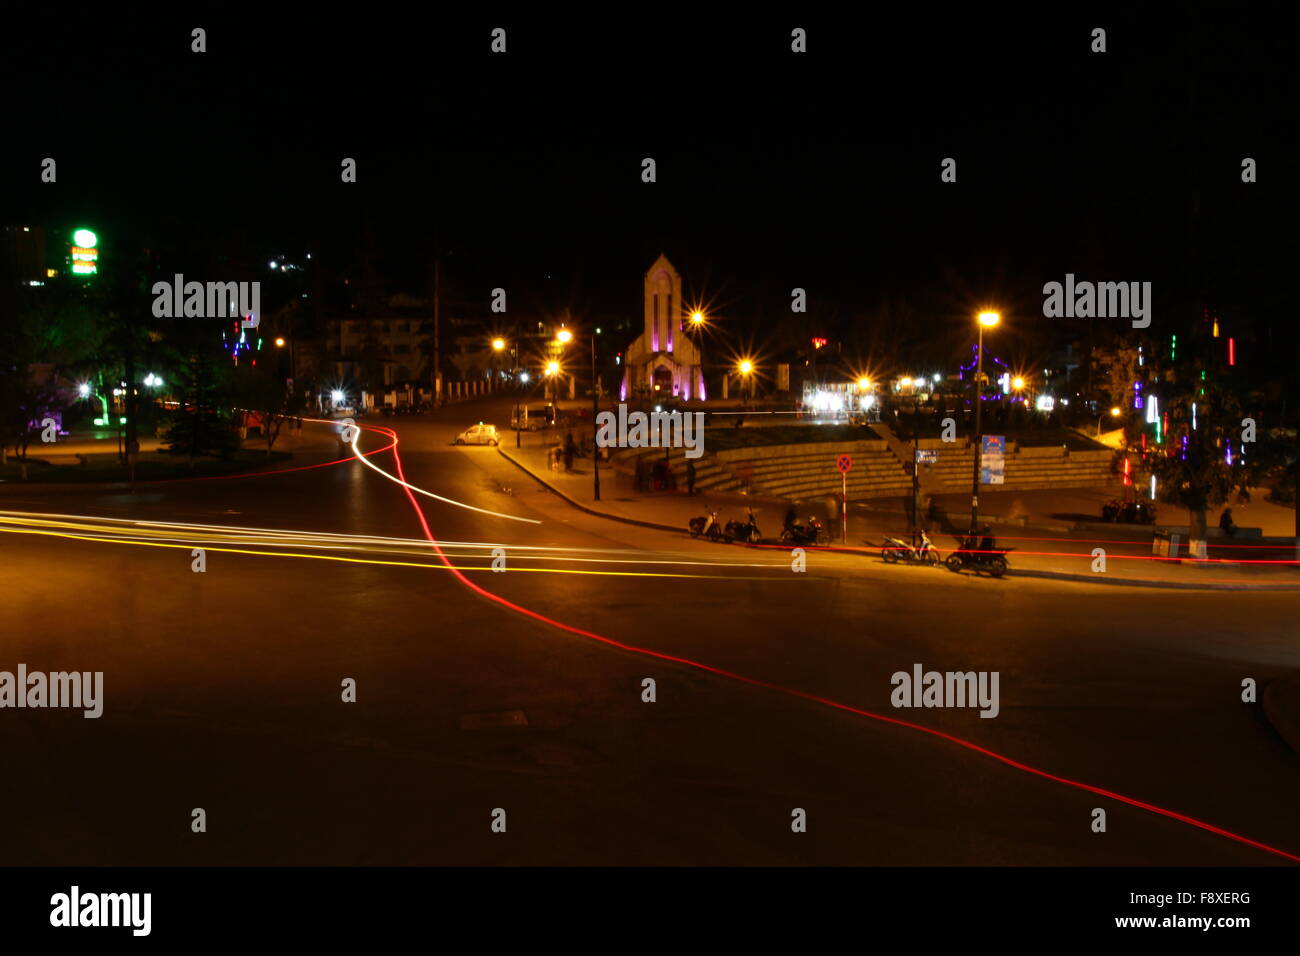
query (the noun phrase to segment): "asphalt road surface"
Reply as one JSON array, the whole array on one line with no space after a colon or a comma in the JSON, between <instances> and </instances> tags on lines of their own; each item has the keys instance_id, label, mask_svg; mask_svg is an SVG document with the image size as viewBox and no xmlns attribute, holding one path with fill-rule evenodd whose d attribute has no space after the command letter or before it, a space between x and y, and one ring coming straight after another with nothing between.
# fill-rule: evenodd
<instances>
[{"instance_id":1,"label":"asphalt road surface","mask_svg":"<svg viewBox=\"0 0 1300 956\"><path fill-rule=\"evenodd\" d=\"M0 670L104 672L104 716L93 720L67 709L0 709L6 865L464 864L1287 865L1286 857L1120 799L1124 796L1300 856L1300 762L1241 689L1297 673L1296 594L1141 590L1009 577L998 582L812 551L798 573L788 552L711 544L584 515L562 504L492 449L451 447L452 435L480 418L506 425L506 406L487 402L447 408L432 416L371 421L395 429L408 483L476 508L540 521L527 524L414 495L455 573L440 562L403 487L359 462L264 477L145 486L130 494L26 490L0 496L0 510L50 515L0 524ZM891 674L923 670L998 672L1000 712L990 720L973 707L895 709ZM949 739L868 715L911 722L1000 754L1022 767ZM357 441L363 452L386 444L384 435L366 430ZM191 547L205 547L206 571L192 571ZM356 680L356 703L341 700L346 678ZM370 460L395 475L392 451ZM192 830L194 809L206 812L206 833ZM794 810L806 812L806 832L792 832ZM102 517L180 525L112 525ZM655 681L655 702L643 701L645 678ZM1094 831L1094 809L1105 810L1105 832ZM492 830L495 810L504 810L505 833Z\"/></svg>"}]
</instances>

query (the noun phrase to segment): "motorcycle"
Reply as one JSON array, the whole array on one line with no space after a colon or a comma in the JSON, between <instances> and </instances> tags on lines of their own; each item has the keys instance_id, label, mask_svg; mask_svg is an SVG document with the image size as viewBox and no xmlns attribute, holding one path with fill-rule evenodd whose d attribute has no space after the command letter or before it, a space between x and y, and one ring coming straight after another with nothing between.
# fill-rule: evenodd
<instances>
[{"instance_id":1,"label":"motorcycle","mask_svg":"<svg viewBox=\"0 0 1300 956\"><path fill-rule=\"evenodd\" d=\"M816 545L823 529L821 523L814 517L810 517L807 525L794 524L784 529L780 539L782 544L799 546L810 545Z\"/></svg>"},{"instance_id":2,"label":"motorcycle","mask_svg":"<svg viewBox=\"0 0 1300 956\"><path fill-rule=\"evenodd\" d=\"M719 541L730 541L717 521L717 510L710 510L706 516L699 516L691 519L688 526L689 531L692 537L704 537L710 540Z\"/></svg>"},{"instance_id":3,"label":"motorcycle","mask_svg":"<svg viewBox=\"0 0 1300 956\"><path fill-rule=\"evenodd\" d=\"M881 557L887 563L896 563L902 561L930 566L936 566L940 560L939 554L926 534L922 531L920 545L914 546L896 537L886 535L881 551Z\"/></svg>"},{"instance_id":4,"label":"motorcycle","mask_svg":"<svg viewBox=\"0 0 1300 956\"><path fill-rule=\"evenodd\" d=\"M746 543L757 543L761 538L761 533L757 525L753 510L749 509L747 515L747 520L743 522L734 519L727 522L725 534L729 539Z\"/></svg>"},{"instance_id":5,"label":"motorcycle","mask_svg":"<svg viewBox=\"0 0 1300 956\"><path fill-rule=\"evenodd\" d=\"M995 578L1001 578L1010 567L1005 556L1012 548L995 548L988 550L977 550L975 539L959 539L959 548L947 557L944 564L951 572L958 573L965 568L978 573L986 573Z\"/></svg>"}]
</instances>

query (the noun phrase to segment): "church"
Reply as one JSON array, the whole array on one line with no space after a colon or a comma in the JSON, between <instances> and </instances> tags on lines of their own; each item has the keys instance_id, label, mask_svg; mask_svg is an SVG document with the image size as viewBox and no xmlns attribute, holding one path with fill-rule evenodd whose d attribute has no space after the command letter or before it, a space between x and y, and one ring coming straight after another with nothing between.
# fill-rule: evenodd
<instances>
[{"instance_id":1,"label":"church","mask_svg":"<svg viewBox=\"0 0 1300 956\"><path fill-rule=\"evenodd\" d=\"M700 349L688 329L690 325L681 292L681 276L662 253L644 275L644 328L642 334L627 348L624 377L620 390L620 400L640 397L651 399L675 396L684 400L701 400L706 397Z\"/></svg>"}]
</instances>

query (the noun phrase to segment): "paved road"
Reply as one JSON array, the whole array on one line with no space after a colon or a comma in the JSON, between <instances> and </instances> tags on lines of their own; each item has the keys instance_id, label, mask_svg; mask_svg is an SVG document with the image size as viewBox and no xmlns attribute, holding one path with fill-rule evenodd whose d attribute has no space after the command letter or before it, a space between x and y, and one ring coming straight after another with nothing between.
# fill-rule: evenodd
<instances>
[{"instance_id":1,"label":"paved road","mask_svg":"<svg viewBox=\"0 0 1300 956\"><path fill-rule=\"evenodd\" d=\"M516 606L511 609L477 594L415 546L368 542L321 553L290 537L282 547L250 544L242 550L341 556L349 561L207 550L207 572L190 571L193 528L138 544L45 535L0 533L2 669L105 671L105 713L98 721L54 710L0 710L8 780L0 805L18 826L6 841L6 864L68 864L1213 864L1268 865L1285 859L1166 817L1020 770L945 739L565 632L524 615L522 608L633 645L955 735L1048 773L1114 791L1300 855L1300 762L1239 689L1297 673L1295 594L1140 591L1042 580L988 581L814 553L805 573L791 572L788 554L721 547L581 515L559 503L490 448L451 448L454 431L498 408L456 405L426 419L380 420L399 431L401 460L410 483L479 508L537 519L526 525L419 497L437 539L482 545L446 548L471 581ZM6 495L2 509L411 539L423 536L404 490L359 463L275 476L150 487L134 495ZM891 674L913 668L999 672L1000 715L983 720L975 709L893 709ZM491 546L504 546L508 571L488 571ZM356 679L358 703L340 702L340 681ZM194 807L207 810L207 833L190 832ZM808 812L807 833L791 833L792 809ZM507 833L490 832L493 809L506 810ZM1106 833L1091 831L1094 807L1108 811ZM657 681L657 702L642 702L644 678ZM527 725L491 726L515 710ZM373 459L392 472L391 453Z\"/></svg>"}]
</instances>

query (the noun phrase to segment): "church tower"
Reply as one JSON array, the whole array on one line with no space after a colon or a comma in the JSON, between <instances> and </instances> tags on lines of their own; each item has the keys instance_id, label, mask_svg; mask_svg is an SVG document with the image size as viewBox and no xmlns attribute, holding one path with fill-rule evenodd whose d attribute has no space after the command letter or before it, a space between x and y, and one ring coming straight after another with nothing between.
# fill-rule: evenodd
<instances>
[{"instance_id":1,"label":"church tower","mask_svg":"<svg viewBox=\"0 0 1300 956\"><path fill-rule=\"evenodd\" d=\"M704 385L700 353L696 344L685 331L687 319L682 298L680 274L662 253L645 274L643 280L643 332L628 349L625 376L620 392L620 399L639 396L650 399L674 396L687 400L704 398Z\"/></svg>"}]
</instances>

